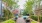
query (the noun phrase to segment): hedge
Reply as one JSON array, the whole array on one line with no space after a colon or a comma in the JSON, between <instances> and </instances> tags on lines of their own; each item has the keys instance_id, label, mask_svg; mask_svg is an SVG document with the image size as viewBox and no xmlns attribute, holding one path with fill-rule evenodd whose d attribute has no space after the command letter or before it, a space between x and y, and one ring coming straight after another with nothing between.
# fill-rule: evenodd
<instances>
[{"instance_id":1,"label":"hedge","mask_svg":"<svg viewBox=\"0 0 42 23\"><path fill-rule=\"evenodd\" d=\"M1 23L15 23L15 21L14 21L10 19L11 20L7 20Z\"/></svg>"},{"instance_id":2,"label":"hedge","mask_svg":"<svg viewBox=\"0 0 42 23\"><path fill-rule=\"evenodd\" d=\"M34 15L31 16L31 17L33 20L38 21L38 16ZM41 23L42 21L42 16L39 17L40 21Z\"/></svg>"}]
</instances>

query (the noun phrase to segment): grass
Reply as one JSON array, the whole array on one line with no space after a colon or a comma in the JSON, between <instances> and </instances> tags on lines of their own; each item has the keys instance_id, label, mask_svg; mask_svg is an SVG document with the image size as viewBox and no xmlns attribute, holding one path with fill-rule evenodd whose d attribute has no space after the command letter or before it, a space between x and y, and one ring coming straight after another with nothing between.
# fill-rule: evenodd
<instances>
[{"instance_id":1,"label":"grass","mask_svg":"<svg viewBox=\"0 0 42 23\"><path fill-rule=\"evenodd\" d=\"M35 20L31 21L31 23L37 23L37 21L33 21Z\"/></svg>"},{"instance_id":2,"label":"grass","mask_svg":"<svg viewBox=\"0 0 42 23\"><path fill-rule=\"evenodd\" d=\"M7 20L2 23L15 23L15 21L14 21L10 19L11 20Z\"/></svg>"}]
</instances>

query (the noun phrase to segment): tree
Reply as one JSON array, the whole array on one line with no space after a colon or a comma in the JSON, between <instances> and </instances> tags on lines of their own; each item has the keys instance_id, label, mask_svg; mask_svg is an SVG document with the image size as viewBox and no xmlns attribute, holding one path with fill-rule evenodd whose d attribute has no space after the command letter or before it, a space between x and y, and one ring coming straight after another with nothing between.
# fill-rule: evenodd
<instances>
[{"instance_id":1,"label":"tree","mask_svg":"<svg viewBox=\"0 0 42 23\"><path fill-rule=\"evenodd\" d=\"M39 20L41 14L40 13L40 1L42 0L37 0L36 3L37 4L38 4L35 10L35 13L38 17L38 22L40 22L40 18Z\"/></svg>"},{"instance_id":2,"label":"tree","mask_svg":"<svg viewBox=\"0 0 42 23\"><path fill-rule=\"evenodd\" d=\"M5 14L2 16L6 18L4 19L9 19L13 17L14 16L8 9L4 9L3 12Z\"/></svg>"},{"instance_id":3,"label":"tree","mask_svg":"<svg viewBox=\"0 0 42 23\"><path fill-rule=\"evenodd\" d=\"M15 0L14 2L11 0L3 0L1 1L6 2L8 6L13 6L11 5L16 4Z\"/></svg>"},{"instance_id":4,"label":"tree","mask_svg":"<svg viewBox=\"0 0 42 23\"><path fill-rule=\"evenodd\" d=\"M3 15L6 19L9 19L12 18L14 15L9 9L13 8L12 6L14 5L16 7L16 3L18 5L17 2L11 0L2 0L2 2L6 3L6 9L3 9L4 15ZM15 4L15 5L14 4ZM8 7L8 8L7 8Z\"/></svg>"},{"instance_id":5,"label":"tree","mask_svg":"<svg viewBox=\"0 0 42 23\"><path fill-rule=\"evenodd\" d=\"M25 11L28 11L26 12L30 14L32 11L33 6L32 8L32 6L34 2L35 1L28 1L26 2Z\"/></svg>"},{"instance_id":6,"label":"tree","mask_svg":"<svg viewBox=\"0 0 42 23\"><path fill-rule=\"evenodd\" d=\"M28 0L25 5L25 10L27 13L28 14L31 16L28 16L31 17L32 7L33 9L34 0L30 1L32 0ZM30 18L30 22L31 22L31 18Z\"/></svg>"},{"instance_id":7,"label":"tree","mask_svg":"<svg viewBox=\"0 0 42 23\"><path fill-rule=\"evenodd\" d=\"M32 7L33 4L36 5L38 6L34 8L37 8L34 10L38 11L36 13L38 17L38 23L40 20L39 21L40 11L40 1L42 0L33 0L35 1L31 0L33 1L29 0L26 2L26 4L25 8L26 6L25 10L28 11L27 13L31 14L33 6ZM35 3L36 3L37 4L35 4Z\"/></svg>"}]
</instances>

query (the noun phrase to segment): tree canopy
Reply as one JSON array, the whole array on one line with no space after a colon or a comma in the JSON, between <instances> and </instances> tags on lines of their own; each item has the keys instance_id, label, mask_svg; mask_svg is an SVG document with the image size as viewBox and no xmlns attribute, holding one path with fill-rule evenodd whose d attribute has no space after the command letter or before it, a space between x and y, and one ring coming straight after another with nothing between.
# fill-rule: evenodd
<instances>
[{"instance_id":1,"label":"tree canopy","mask_svg":"<svg viewBox=\"0 0 42 23\"><path fill-rule=\"evenodd\" d=\"M16 2L11 0L2 0L2 1L7 3L8 6L13 6L11 5L16 4Z\"/></svg>"},{"instance_id":2,"label":"tree canopy","mask_svg":"<svg viewBox=\"0 0 42 23\"><path fill-rule=\"evenodd\" d=\"M25 6L25 10L27 13L31 13L32 11L32 7L33 9L32 5L34 4L34 1L29 1L31 0L27 1L26 2Z\"/></svg>"}]
</instances>

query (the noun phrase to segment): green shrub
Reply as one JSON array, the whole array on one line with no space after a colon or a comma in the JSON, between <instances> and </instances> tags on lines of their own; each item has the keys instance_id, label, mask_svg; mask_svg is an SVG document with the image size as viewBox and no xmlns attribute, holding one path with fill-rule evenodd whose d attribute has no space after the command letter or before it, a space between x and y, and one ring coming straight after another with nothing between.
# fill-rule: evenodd
<instances>
[{"instance_id":1,"label":"green shrub","mask_svg":"<svg viewBox=\"0 0 42 23\"><path fill-rule=\"evenodd\" d=\"M0 21L5 21L5 19L6 18L2 17L1 16Z\"/></svg>"},{"instance_id":2,"label":"green shrub","mask_svg":"<svg viewBox=\"0 0 42 23\"><path fill-rule=\"evenodd\" d=\"M42 22L42 16L40 16L40 22Z\"/></svg>"},{"instance_id":3,"label":"green shrub","mask_svg":"<svg viewBox=\"0 0 42 23\"><path fill-rule=\"evenodd\" d=\"M36 16L31 16L32 19L36 21L38 20L38 17Z\"/></svg>"},{"instance_id":4,"label":"green shrub","mask_svg":"<svg viewBox=\"0 0 42 23\"><path fill-rule=\"evenodd\" d=\"M7 20L7 21L2 22L4 23L15 23L15 21L11 20Z\"/></svg>"},{"instance_id":5,"label":"green shrub","mask_svg":"<svg viewBox=\"0 0 42 23\"><path fill-rule=\"evenodd\" d=\"M31 18L36 21L38 21L38 16L33 16L32 14ZM40 21L41 23L42 21L42 17L41 15L39 19Z\"/></svg>"}]
</instances>

